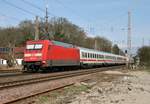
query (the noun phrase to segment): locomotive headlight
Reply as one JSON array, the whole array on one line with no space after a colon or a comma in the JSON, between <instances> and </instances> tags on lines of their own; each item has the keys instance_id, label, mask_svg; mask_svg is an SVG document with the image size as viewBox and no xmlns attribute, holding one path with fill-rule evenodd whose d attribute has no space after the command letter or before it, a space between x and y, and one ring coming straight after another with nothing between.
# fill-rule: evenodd
<instances>
[{"instance_id":1,"label":"locomotive headlight","mask_svg":"<svg viewBox=\"0 0 150 104\"><path fill-rule=\"evenodd\" d=\"M30 57L32 55L30 54L24 54L24 57Z\"/></svg>"},{"instance_id":2,"label":"locomotive headlight","mask_svg":"<svg viewBox=\"0 0 150 104\"><path fill-rule=\"evenodd\" d=\"M42 61L43 64L46 64L46 61Z\"/></svg>"},{"instance_id":3,"label":"locomotive headlight","mask_svg":"<svg viewBox=\"0 0 150 104\"><path fill-rule=\"evenodd\" d=\"M34 55L34 56L38 56L38 57L42 56L42 53L37 53L35 54Z\"/></svg>"}]
</instances>

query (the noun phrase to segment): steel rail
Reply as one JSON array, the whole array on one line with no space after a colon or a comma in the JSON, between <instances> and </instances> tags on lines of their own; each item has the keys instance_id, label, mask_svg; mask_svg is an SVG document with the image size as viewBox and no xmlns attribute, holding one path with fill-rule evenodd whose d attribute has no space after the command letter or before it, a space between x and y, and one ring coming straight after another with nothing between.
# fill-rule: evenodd
<instances>
[{"instance_id":1,"label":"steel rail","mask_svg":"<svg viewBox=\"0 0 150 104\"><path fill-rule=\"evenodd\" d=\"M0 90L3 89L11 87L14 87L24 85L36 83L46 81L60 79L68 77L72 77L81 75L94 73L106 70L106 69L109 70L113 68L113 69L116 68L116 67L106 67L104 68L100 68L85 70L81 70L73 72L58 74L59 75L54 75L43 77L34 78L28 79L20 80L9 82L0 83ZM118 65L117 67L118 68Z\"/></svg>"}]
</instances>

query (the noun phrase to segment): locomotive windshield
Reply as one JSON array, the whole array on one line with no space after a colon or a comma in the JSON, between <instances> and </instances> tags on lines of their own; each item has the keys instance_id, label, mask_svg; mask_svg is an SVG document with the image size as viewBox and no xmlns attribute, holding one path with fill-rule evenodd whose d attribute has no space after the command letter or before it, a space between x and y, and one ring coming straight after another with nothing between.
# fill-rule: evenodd
<instances>
[{"instance_id":1,"label":"locomotive windshield","mask_svg":"<svg viewBox=\"0 0 150 104\"><path fill-rule=\"evenodd\" d=\"M26 49L31 50L37 50L42 49L43 44L42 46L42 44L29 44L31 45L27 45L26 48Z\"/></svg>"}]
</instances>

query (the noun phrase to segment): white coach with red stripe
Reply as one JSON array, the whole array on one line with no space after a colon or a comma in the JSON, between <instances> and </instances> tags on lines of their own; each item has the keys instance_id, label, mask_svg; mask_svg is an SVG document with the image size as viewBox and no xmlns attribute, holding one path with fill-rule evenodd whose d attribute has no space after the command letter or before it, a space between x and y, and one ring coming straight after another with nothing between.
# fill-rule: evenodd
<instances>
[{"instance_id":1,"label":"white coach with red stripe","mask_svg":"<svg viewBox=\"0 0 150 104\"><path fill-rule=\"evenodd\" d=\"M78 47L80 51L80 63L84 65L110 65L121 64L125 64L126 62L126 57L124 56L117 55L110 53L100 51L92 49L82 48L83 47Z\"/></svg>"}]
</instances>

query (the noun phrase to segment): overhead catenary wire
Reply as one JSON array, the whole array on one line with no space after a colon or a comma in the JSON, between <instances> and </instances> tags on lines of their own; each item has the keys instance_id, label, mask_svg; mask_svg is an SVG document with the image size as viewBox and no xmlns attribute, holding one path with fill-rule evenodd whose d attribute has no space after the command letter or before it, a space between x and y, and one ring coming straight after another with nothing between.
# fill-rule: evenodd
<instances>
[{"instance_id":1,"label":"overhead catenary wire","mask_svg":"<svg viewBox=\"0 0 150 104\"><path fill-rule=\"evenodd\" d=\"M0 15L14 20L16 21L20 21L20 19L16 17L12 16L7 15L9 14L5 14L1 12L0 11Z\"/></svg>"},{"instance_id":2,"label":"overhead catenary wire","mask_svg":"<svg viewBox=\"0 0 150 104\"><path fill-rule=\"evenodd\" d=\"M35 15L33 16L38 15L32 12L22 8L12 3L7 1L8 0L3 0L4 3L18 9L22 11L31 15Z\"/></svg>"},{"instance_id":3,"label":"overhead catenary wire","mask_svg":"<svg viewBox=\"0 0 150 104\"><path fill-rule=\"evenodd\" d=\"M0 14L1 18L2 16L8 18L15 20L18 20L16 18L12 17L10 17L4 14Z\"/></svg>"},{"instance_id":4,"label":"overhead catenary wire","mask_svg":"<svg viewBox=\"0 0 150 104\"><path fill-rule=\"evenodd\" d=\"M24 0L21 1L23 2L39 10L40 10L40 11L45 13L45 9L41 8L38 6L28 1ZM47 13L50 15L55 16L53 13L49 12Z\"/></svg>"},{"instance_id":5,"label":"overhead catenary wire","mask_svg":"<svg viewBox=\"0 0 150 104\"><path fill-rule=\"evenodd\" d=\"M22 0L22 2L23 2L41 11L45 13L45 9L41 8L38 6L26 0ZM72 11L72 12L77 14L77 12L76 12L71 8L66 6L61 2L57 0L57 2L65 8L67 8ZM53 16L57 16L56 15L48 11L48 15L49 14ZM81 18L78 14L77 16L80 18ZM86 20L85 18L82 20ZM87 20L89 22L91 20Z\"/></svg>"},{"instance_id":6,"label":"overhead catenary wire","mask_svg":"<svg viewBox=\"0 0 150 104\"><path fill-rule=\"evenodd\" d=\"M93 22L91 20L83 17L77 12L69 6L64 5L60 0L54 0L58 3L60 4L58 5L61 5L68 10L72 12L70 13L76 14L76 16L79 16L77 17L84 19L82 20L86 20L86 22Z\"/></svg>"}]
</instances>

